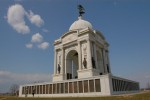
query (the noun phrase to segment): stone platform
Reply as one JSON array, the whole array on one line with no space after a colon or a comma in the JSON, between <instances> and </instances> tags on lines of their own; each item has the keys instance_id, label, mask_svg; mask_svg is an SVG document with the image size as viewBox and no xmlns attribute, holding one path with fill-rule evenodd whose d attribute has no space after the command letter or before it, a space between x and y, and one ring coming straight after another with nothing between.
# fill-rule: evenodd
<instances>
[{"instance_id":1,"label":"stone platform","mask_svg":"<svg viewBox=\"0 0 150 100\"><path fill-rule=\"evenodd\" d=\"M34 90L34 97L78 97L83 96L81 97L88 96L106 96L120 94L125 93L138 92L139 90L139 84L140 83L129 80L113 76L109 74L105 75L102 75L85 79L73 79L64 81L56 82L51 82L53 83L48 82L40 83L28 84L20 86L19 95L21 97L33 97L32 93L33 93Z\"/></svg>"}]
</instances>

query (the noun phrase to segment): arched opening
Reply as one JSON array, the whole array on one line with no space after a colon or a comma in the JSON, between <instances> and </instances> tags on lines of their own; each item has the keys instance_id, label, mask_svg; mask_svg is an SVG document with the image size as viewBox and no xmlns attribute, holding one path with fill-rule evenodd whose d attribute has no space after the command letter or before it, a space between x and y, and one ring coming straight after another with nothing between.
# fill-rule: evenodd
<instances>
[{"instance_id":1,"label":"arched opening","mask_svg":"<svg viewBox=\"0 0 150 100\"><path fill-rule=\"evenodd\" d=\"M78 66L78 54L76 50L72 50L67 54L66 59L66 67L67 79L73 79L78 78L77 74Z\"/></svg>"}]
</instances>

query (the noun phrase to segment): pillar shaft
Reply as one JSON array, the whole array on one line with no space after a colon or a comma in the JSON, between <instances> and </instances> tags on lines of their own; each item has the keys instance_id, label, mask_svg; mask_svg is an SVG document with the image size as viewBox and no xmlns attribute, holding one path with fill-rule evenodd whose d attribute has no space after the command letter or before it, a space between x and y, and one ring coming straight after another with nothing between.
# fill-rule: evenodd
<instances>
[{"instance_id":1,"label":"pillar shaft","mask_svg":"<svg viewBox=\"0 0 150 100\"><path fill-rule=\"evenodd\" d=\"M94 45L94 57L96 69L98 69L98 65L97 58L96 50L96 46L95 41L93 45Z\"/></svg>"},{"instance_id":2,"label":"pillar shaft","mask_svg":"<svg viewBox=\"0 0 150 100\"><path fill-rule=\"evenodd\" d=\"M57 53L55 49L53 50L55 50L54 53L54 75L57 74Z\"/></svg>"},{"instance_id":3,"label":"pillar shaft","mask_svg":"<svg viewBox=\"0 0 150 100\"><path fill-rule=\"evenodd\" d=\"M107 73L106 62L106 58L105 51L106 50L102 49L103 55L103 61L104 73Z\"/></svg>"},{"instance_id":4,"label":"pillar shaft","mask_svg":"<svg viewBox=\"0 0 150 100\"><path fill-rule=\"evenodd\" d=\"M63 75L64 71L64 48L62 48L62 52L61 59L61 72Z\"/></svg>"},{"instance_id":5,"label":"pillar shaft","mask_svg":"<svg viewBox=\"0 0 150 100\"><path fill-rule=\"evenodd\" d=\"M92 68L92 63L91 60L92 62L91 57L92 57L91 54L91 44L90 40L87 40L87 68L90 69Z\"/></svg>"},{"instance_id":6,"label":"pillar shaft","mask_svg":"<svg viewBox=\"0 0 150 100\"><path fill-rule=\"evenodd\" d=\"M108 67L109 67L109 73L111 73L110 65L109 56L109 52L107 50L106 54Z\"/></svg>"},{"instance_id":7,"label":"pillar shaft","mask_svg":"<svg viewBox=\"0 0 150 100\"><path fill-rule=\"evenodd\" d=\"M78 67L79 69L77 70L81 70L82 68L81 69L82 65L82 56L81 49L81 45L79 41L78 43L78 64L79 62Z\"/></svg>"}]
</instances>

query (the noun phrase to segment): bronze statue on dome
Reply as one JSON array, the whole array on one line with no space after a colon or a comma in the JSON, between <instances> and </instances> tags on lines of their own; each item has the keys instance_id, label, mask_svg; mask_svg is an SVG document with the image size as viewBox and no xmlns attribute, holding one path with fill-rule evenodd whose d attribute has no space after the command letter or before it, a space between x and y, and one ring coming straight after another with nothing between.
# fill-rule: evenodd
<instances>
[{"instance_id":1,"label":"bronze statue on dome","mask_svg":"<svg viewBox=\"0 0 150 100\"><path fill-rule=\"evenodd\" d=\"M81 16L85 13L84 10L84 9L82 5L78 5L79 12L79 16Z\"/></svg>"}]
</instances>

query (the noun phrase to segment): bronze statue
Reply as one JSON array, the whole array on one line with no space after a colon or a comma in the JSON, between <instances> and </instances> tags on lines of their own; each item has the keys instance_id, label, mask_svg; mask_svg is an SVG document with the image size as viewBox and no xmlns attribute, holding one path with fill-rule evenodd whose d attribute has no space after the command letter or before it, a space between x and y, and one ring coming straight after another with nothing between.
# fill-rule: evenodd
<instances>
[{"instance_id":1,"label":"bronze statue","mask_svg":"<svg viewBox=\"0 0 150 100\"><path fill-rule=\"evenodd\" d=\"M83 62L84 68L87 68L87 62L85 58L84 58Z\"/></svg>"},{"instance_id":2,"label":"bronze statue","mask_svg":"<svg viewBox=\"0 0 150 100\"><path fill-rule=\"evenodd\" d=\"M59 64L58 65L58 72L60 75L61 68Z\"/></svg>"},{"instance_id":3,"label":"bronze statue","mask_svg":"<svg viewBox=\"0 0 150 100\"><path fill-rule=\"evenodd\" d=\"M81 15L84 14L84 12L85 14L84 9L82 5L78 5L79 12L79 16L83 16Z\"/></svg>"}]
</instances>

